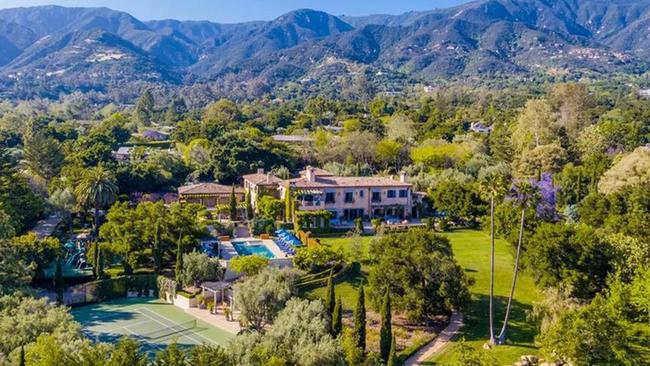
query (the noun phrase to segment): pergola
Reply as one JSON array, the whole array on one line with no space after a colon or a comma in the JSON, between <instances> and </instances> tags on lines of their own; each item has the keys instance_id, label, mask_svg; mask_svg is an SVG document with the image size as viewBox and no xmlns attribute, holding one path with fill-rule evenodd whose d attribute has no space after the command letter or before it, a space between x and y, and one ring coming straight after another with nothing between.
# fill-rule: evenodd
<instances>
[{"instance_id":1,"label":"pergola","mask_svg":"<svg viewBox=\"0 0 650 366\"><path fill-rule=\"evenodd\" d=\"M210 281L201 283L201 287L204 293L207 291L212 292L215 307L217 303L217 294L219 294L219 297L222 302L224 301L226 291L231 288L231 283L224 281ZM232 301L230 301L230 305L232 309Z\"/></svg>"}]
</instances>

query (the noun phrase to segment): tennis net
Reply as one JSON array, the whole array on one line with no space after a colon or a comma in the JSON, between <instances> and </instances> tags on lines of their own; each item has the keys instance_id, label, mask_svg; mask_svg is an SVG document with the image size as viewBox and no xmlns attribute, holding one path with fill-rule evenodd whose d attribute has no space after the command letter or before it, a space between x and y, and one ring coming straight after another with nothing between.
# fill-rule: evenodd
<instances>
[{"instance_id":1,"label":"tennis net","mask_svg":"<svg viewBox=\"0 0 650 366\"><path fill-rule=\"evenodd\" d=\"M163 338L175 334L180 333L196 328L197 324L196 320L189 321L172 325L165 328L150 332L141 334L142 337L152 340Z\"/></svg>"}]
</instances>

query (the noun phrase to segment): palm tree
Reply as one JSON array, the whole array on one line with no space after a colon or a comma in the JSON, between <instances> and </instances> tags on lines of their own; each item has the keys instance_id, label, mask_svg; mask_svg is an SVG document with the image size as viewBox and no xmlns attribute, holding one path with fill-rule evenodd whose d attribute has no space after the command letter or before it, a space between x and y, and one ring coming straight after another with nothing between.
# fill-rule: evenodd
<instances>
[{"instance_id":1,"label":"palm tree","mask_svg":"<svg viewBox=\"0 0 650 366\"><path fill-rule=\"evenodd\" d=\"M479 178L481 191L490 201L491 244L490 265L490 283L489 306L489 329L490 339L489 343L493 345L497 343L494 335L493 312L494 288L495 258L495 227L494 223L495 201L501 197L505 192L509 178L509 168L504 164L483 168L479 173Z\"/></svg>"},{"instance_id":2,"label":"palm tree","mask_svg":"<svg viewBox=\"0 0 650 366\"><path fill-rule=\"evenodd\" d=\"M94 234L97 238L99 229L98 224L99 209L108 206L114 202L116 198L118 190L113 174L101 167L89 168L82 176L75 188L75 193L80 204L84 207L93 207L94 211Z\"/></svg>"},{"instance_id":3,"label":"palm tree","mask_svg":"<svg viewBox=\"0 0 650 366\"><path fill-rule=\"evenodd\" d=\"M527 181L522 181L515 184L516 200L517 204L521 209L521 215L519 233L514 266L514 270L512 283L506 309L503 325L497 340L498 344L503 344L505 341L512 301L514 295L518 274L519 263L524 231L526 209L537 200L537 190L534 185Z\"/></svg>"}]
</instances>

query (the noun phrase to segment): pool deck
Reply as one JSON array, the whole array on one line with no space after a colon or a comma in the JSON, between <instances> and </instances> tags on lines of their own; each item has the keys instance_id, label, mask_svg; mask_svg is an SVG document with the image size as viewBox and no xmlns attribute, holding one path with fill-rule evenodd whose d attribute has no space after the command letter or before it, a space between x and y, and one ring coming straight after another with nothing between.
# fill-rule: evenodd
<instances>
[{"instance_id":1,"label":"pool deck","mask_svg":"<svg viewBox=\"0 0 650 366\"><path fill-rule=\"evenodd\" d=\"M234 240L237 242L244 241L261 242L269 249L275 258L285 259L283 258L291 258L287 254L282 251L272 239L262 239L252 237L248 238L238 238ZM229 260L239 255L233 246L231 241L222 241L220 244L220 250L222 258L226 260Z\"/></svg>"}]
</instances>

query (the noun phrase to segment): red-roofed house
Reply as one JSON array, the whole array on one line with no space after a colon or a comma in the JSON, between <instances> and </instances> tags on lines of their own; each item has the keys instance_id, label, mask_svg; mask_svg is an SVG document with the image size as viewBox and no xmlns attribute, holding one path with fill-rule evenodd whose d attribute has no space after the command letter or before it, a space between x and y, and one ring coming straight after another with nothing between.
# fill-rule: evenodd
<instances>
[{"instance_id":1,"label":"red-roofed house","mask_svg":"<svg viewBox=\"0 0 650 366\"><path fill-rule=\"evenodd\" d=\"M249 193L252 207L255 208L258 198L262 195L269 195L279 199L279 187L284 181L271 173L265 173L264 169L258 169L256 173L244 175L243 178L244 190Z\"/></svg>"},{"instance_id":2,"label":"red-roofed house","mask_svg":"<svg viewBox=\"0 0 650 366\"><path fill-rule=\"evenodd\" d=\"M223 185L215 183L198 183L179 187L178 190L179 202L184 203L196 203L204 205L207 209L214 209L221 205L228 205L230 201L230 197L232 190L232 186ZM244 199L244 190L240 187L235 187L235 196L238 202L242 202Z\"/></svg>"}]
</instances>

